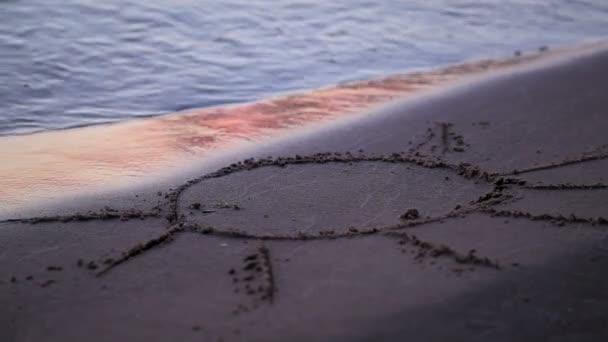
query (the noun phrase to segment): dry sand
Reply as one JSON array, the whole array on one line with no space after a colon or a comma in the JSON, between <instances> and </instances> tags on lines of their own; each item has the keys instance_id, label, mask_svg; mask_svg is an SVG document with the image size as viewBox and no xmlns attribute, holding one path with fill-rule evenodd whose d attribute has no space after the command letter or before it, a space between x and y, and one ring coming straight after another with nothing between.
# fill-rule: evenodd
<instances>
[{"instance_id":1,"label":"dry sand","mask_svg":"<svg viewBox=\"0 0 608 342\"><path fill-rule=\"evenodd\" d=\"M608 338L605 314L608 307L608 171L608 51L600 50L569 61L495 77L403 105L252 152L252 158L201 174L184 183L118 198L107 197L83 204L79 214L61 209L44 216L0 222L0 341L342 341L539 341L599 341Z\"/></svg>"}]
</instances>

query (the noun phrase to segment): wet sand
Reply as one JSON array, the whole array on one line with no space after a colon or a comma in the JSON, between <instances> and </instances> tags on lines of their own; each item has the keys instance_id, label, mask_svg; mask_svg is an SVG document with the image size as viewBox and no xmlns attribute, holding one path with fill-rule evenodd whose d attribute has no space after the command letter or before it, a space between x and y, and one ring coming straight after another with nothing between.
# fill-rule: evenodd
<instances>
[{"instance_id":1,"label":"wet sand","mask_svg":"<svg viewBox=\"0 0 608 342\"><path fill-rule=\"evenodd\" d=\"M608 305L608 179L608 117L608 50L600 49L559 63L514 71L383 109L375 113L250 151L246 159L229 161L217 170L201 171L186 181L117 197L108 196L80 204L77 213L73 203L39 216L0 222L0 341L99 341L118 340L141 341L285 341L378 341L472 341L605 340L608 334L604 316Z\"/></svg>"}]
</instances>

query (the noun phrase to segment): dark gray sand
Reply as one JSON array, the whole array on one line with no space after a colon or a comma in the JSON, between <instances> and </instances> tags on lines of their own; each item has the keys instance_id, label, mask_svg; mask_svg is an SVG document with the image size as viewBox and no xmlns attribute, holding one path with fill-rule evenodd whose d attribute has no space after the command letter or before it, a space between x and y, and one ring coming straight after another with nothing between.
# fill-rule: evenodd
<instances>
[{"instance_id":1,"label":"dark gray sand","mask_svg":"<svg viewBox=\"0 0 608 342\"><path fill-rule=\"evenodd\" d=\"M379 341L605 341L608 337L608 160L608 52L599 52L558 65L504 76L391 109L373 116L258 151L253 157L156 193L108 203L74 215L64 213L0 223L0 341Z\"/></svg>"}]
</instances>

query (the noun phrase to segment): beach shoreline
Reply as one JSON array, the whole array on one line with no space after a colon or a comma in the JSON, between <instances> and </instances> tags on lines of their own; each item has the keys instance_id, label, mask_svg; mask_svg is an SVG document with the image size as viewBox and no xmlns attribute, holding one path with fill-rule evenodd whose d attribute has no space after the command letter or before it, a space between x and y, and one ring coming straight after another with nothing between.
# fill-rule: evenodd
<instances>
[{"instance_id":1,"label":"beach shoreline","mask_svg":"<svg viewBox=\"0 0 608 342\"><path fill-rule=\"evenodd\" d=\"M202 160L207 160L213 166L212 160L227 160L222 155L238 154L238 150L254 150L259 146L269 144L291 136L322 129L326 126L357 120L390 105L400 106L414 99L438 93L445 89L464 87L477 81L556 63L601 50L606 42L596 41L539 52L527 52L523 55L501 59L472 61L422 72L399 74L371 80L351 82L313 90L282 94L258 102L190 110L153 118L68 130L45 132L32 135L0 137L3 158L13 161L0 168L0 175L5 180L0 196L4 205L2 216L40 208L39 204L47 206L83 193L99 191L109 187L114 191L136 184L143 186L180 173Z\"/></svg>"},{"instance_id":2,"label":"beach shoreline","mask_svg":"<svg viewBox=\"0 0 608 342\"><path fill-rule=\"evenodd\" d=\"M608 304L608 232L608 180L605 175L608 168L608 97L608 50L602 49L549 64L532 65L422 96L412 101L397 102L373 112L358 114L322 127L235 150L212 162L188 170L178 177L130 191L64 202L59 207L39 211L37 215L0 222L0 273L6 275L0 282L0 339L10 341L45 340L49 341L108 340L157 341L176 339L187 341L376 340L536 341L542 339L604 340L608 334L603 318Z\"/></svg>"}]
</instances>

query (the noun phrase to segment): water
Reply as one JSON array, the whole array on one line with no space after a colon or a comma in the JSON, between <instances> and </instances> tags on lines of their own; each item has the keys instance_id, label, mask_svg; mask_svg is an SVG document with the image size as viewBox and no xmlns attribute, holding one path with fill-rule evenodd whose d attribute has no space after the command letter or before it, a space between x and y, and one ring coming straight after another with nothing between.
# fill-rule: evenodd
<instances>
[{"instance_id":1,"label":"water","mask_svg":"<svg viewBox=\"0 0 608 342\"><path fill-rule=\"evenodd\" d=\"M332 1L306 0L277 2L272 0L232 0L212 1L190 0L163 1L157 0L71 0L0 0L0 135L73 127L153 115L190 108L255 100L279 92L320 86L350 80L456 62L475 57L510 54L515 49L536 48L541 45L565 44L585 38L608 36L608 0L473 1L455 0L336 0Z\"/></svg>"}]
</instances>

